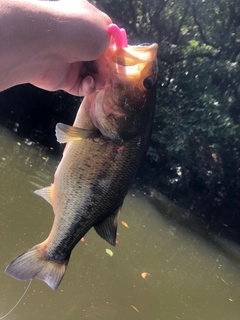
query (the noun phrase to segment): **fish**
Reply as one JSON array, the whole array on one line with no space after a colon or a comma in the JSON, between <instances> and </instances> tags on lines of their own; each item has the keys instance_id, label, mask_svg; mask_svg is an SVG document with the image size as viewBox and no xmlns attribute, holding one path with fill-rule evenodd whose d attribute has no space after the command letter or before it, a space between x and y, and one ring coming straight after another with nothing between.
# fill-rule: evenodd
<instances>
[{"instance_id":1,"label":"fish","mask_svg":"<svg viewBox=\"0 0 240 320\"><path fill-rule=\"evenodd\" d=\"M37 195L41 196L52 205L54 216L53 226L47 239L41 243L36 245L12 261L5 270L7 274L19 280L27 280L35 278L44 281L51 289L56 290L61 282L66 270L73 249L92 227L96 230L97 234L115 247L119 214L125 197L132 184L142 160L146 152L149 139L151 134L155 105L156 87L158 67L156 60L158 44L133 46L126 45L126 36L114 26L110 29L111 39L108 49L96 61L96 67L99 73L105 77L106 83L103 88L84 98L77 113L73 126L60 123L56 124L56 132L57 140L61 143L66 143L62 158L54 175L54 181L51 186L35 191Z\"/></svg>"}]
</instances>

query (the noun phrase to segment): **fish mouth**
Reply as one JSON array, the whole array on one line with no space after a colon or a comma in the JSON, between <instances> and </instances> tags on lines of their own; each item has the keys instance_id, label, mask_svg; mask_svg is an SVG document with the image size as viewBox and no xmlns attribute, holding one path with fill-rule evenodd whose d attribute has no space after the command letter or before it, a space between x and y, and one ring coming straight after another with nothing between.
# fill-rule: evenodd
<instances>
[{"instance_id":1,"label":"fish mouth","mask_svg":"<svg viewBox=\"0 0 240 320\"><path fill-rule=\"evenodd\" d=\"M131 46L126 47L128 48L117 48L113 53L112 59L116 64L121 65L125 67L135 66L140 64L144 64L153 62L155 60L156 54L158 48L158 44L147 45L145 42L143 45Z\"/></svg>"},{"instance_id":2,"label":"fish mouth","mask_svg":"<svg viewBox=\"0 0 240 320\"><path fill-rule=\"evenodd\" d=\"M120 82L127 83L138 83L139 88L144 91L143 84L143 80L147 77L151 76L156 82L157 78L158 70L158 66L156 57L158 46L157 44L153 44L149 46L146 44L136 46L128 46L128 48L118 48L113 52L112 56L112 60L115 64L115 75Z\"/></svg>"},{"instance_id":3,"label":"fish mouth","mask_svg":"<svg viewBox=\"0 0 240 320\"><path fill-rule=\"evenodd\" d=\"M93 100L90 111L91 119L95 127L99 129L102 134L106 137L113 138L118 138L125 129L129 131L133 129L123 127L126 123L131 126L131 120L139 113L142 114L144 112L140 110L148 108L145 105L151 90L154 86L146 86L146 79L152 80L153 85L156 83L157 75L157 62L156 57L158 46L157 44L148 45L145 44L137 46L130 46L122 48L110 45L104 54L96 60L98 72L104 76L106 80L105 86L99 91Z\"/></svg>"},{"instance_id":4,"label":"fish mouth","mask_svg":"<svg viewBox=\"0 0 240 320\"><path fill-rule=\"evenodd\" d=\"M137 77L142 76L144 72L149 74L149 68L151 68L151 65L156 64L156 57L158 48L158 44L155 43L149 46L145 42L144 44L135 46L129 46L125 48L118 48L114 47L114 45L110 45L106 51L97 61L97 66L98 72L104 76L108 81L108 83L113 74L122 81L131 81ZM155 75L157 78L157 70L155 70Z\"/></svg>"}]
</instances>

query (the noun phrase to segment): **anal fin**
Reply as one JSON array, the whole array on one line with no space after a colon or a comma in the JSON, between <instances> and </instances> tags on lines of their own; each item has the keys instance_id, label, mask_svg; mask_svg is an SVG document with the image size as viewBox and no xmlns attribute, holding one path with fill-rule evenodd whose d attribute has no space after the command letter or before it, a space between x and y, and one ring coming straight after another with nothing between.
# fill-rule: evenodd
<instances>
[{"instance_id":1,"label":"anal fin","mask_svg":"<svg viewBox=\"0 0 240 320\"><path fill-rule=\"evenodd\" d=\"M94 226L95 229L99 236L103 238L105 240L110 244L114 246L116 245L116 236L117 232L118 220L120 213L120 211L121 207L120 207L112 214L100 223Z\"/></svg>"}]
</instances>

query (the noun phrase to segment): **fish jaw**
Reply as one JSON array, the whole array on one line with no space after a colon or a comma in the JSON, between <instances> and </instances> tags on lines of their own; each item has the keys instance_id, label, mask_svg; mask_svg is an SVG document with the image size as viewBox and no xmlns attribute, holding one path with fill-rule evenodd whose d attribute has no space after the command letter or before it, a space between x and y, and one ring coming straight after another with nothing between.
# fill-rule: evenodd
<instances>
[{"instance_id":1,"label":"fish jaw","mask_svg":"<svg viewBox=\"0 0 240 320\"><path fill-rule=\"evenodd\" d=\"M96 66L99 73L103 75L106 79L107 83L111 82L116 78L122 82L126 82L128 85L131 84L135 87L138 86L143 89L142 84L142 80L148 76L151 76L156 81L158 72L157 57L158 44L154 44L150 45L128 46L127 48L119 48L112 44L108 47L104 54L96 60Z\"/></svg>"},{"instance_id":2,"label":"fish jaw","mask_svg":"<svg viewBox=\"0 0 240 320\"><path fill-rule=\"evenodd\" d=\"M97 64L99 73L103 74L107 80L105 87L97 93L91 103L90 114L92 122L101 132L104 136L114 140L124 141L134 138L144 130L148 116L153 111L149 109L155 107L152 102L155 97L156 84L158 68L156 57L158 45L154 44L150 46L130 46L126 48L115 48L114 45L110 46L106 52L97 60Z\"/></svg>"}]
</instances>

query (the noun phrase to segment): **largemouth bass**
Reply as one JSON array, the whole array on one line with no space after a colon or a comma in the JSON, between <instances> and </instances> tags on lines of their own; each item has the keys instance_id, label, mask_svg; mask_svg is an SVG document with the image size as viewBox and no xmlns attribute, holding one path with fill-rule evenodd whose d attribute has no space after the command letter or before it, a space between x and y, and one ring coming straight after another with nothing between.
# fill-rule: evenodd
<instances>
[{"instance_id":1,"label":"largemouth bass","mask_svg":"<svg viewBox=\"0 0 240 320\"><path fill-rule=\"evenodd\" d=\"M73 126L58 124L56 128L56 135L59 142L67 144L61 161L55 173L53 185L36 191L36 193L44 198L52 205L55 216L51 231L47 239L16 258L6 269L7 273L17 279L24 280L35 278L45 281L54 290L58 287L66 270L72 250L84 235L93 227L100 236L112 245L116 244L117 222L120 208L137 172L141 161L146 151L152 125L155 105L155 85L157 77L157 44L137 46L126 46L126 38L119 36L113 27L111 43L105 53L95 62L99 73L105 76L106 84L103 89L85 98L80 107Z\"/></svg>"}]
</instances>

